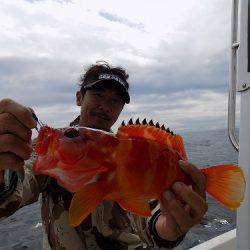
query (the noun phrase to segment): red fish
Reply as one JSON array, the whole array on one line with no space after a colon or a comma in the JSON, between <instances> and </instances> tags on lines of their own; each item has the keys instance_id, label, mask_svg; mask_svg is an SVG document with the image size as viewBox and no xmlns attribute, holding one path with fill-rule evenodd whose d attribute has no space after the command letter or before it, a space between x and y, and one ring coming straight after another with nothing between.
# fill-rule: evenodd
<instances>
[{"instance_id":1,"label":"red fish","mask_svg":"<svg viewBox=\"0 0 250 250\"><path fill-rule=\"evenodd\" d=\"M127 126L123 123L116 134L109 133L99 130L84 127L63 129L55 129L45 126L40 129L36 146L37 157L34 167L34 172L39 172L56 178L59 184L68 190L75 193L72 199L69 211L69 224L74 227L80 224L102 200L110 200L118 202L123 209L141 216L151 216L148 201L152 199L160 199L163 191L171 186L174 182L179 181L192 186L192 181L182 170L178 164L179 160L188 160L182 137L174 134L163 126L155 125L151 120L148 124L145 119L141 124L138 119L134 125L131 119ZM200 169L206 178L206 191L221 203L229 208L234 209L240 205L244 197L245 185L245 179L241 168L233 164L226 164Z\"/></svg>"}]
</instances>

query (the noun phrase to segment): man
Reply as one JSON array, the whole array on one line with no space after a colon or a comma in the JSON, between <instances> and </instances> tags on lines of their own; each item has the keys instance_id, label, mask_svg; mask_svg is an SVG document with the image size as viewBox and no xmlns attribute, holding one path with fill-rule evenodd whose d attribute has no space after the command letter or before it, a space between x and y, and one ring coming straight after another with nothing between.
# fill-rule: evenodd
<instances>
[{"instance_id":1,"label":"man","mask_svg":"<svg viewBox=\"0 0 250 250\"><path fill-rule=\"evenodd\" d=\"M200 221L207 209L205 198L205 178L195 166L186 162L181 162L180 165L183 169L193 180L196 186L194 191L182 183L176 183L168 190L164 192L160 205L157 205L158 201L152 201L150 205L152 209L152 218L145 219L123 211L118 204L110 201L103 201L79 227L72 228L67 224L68 210L72 194L58 185L54 179L46 176L34 175L31 171L35 156L33 149L35 142L31 143L31 129L35 128L37 124L32 117L32 110L9 99L4 99L0 103L0 217L4 218L12 214L21 207L37 201L39 194L42 193L42 207L41 211L44 233L44 240L43 245L44 249L142 249L143 242L150 246L158 246L168 248L172 248L180 243L189 229ZM70 124L95 128L110 131L111 127L115 123L123 108L125 103L129 103L130 99L129 92L128 75L122 68L112 67L106 63L92 65L80 79L80 90L76 94L76 104L81 107L80 116ZM15 171L11 176L9 187L4 181L4 173L9 168ZM25 179L18 178L16 172L24 172ZM175 194L179 195L185 204L182 204L176 199Z\"/></svg>"}]
</instances>

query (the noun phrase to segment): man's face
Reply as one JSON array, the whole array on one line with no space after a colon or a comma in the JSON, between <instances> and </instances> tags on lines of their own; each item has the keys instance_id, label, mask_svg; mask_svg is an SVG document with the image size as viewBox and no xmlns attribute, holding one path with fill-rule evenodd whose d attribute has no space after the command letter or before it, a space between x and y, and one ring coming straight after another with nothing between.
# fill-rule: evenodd
<instances>
[{"instance_id":1,"label":"man's face","mask_svg":"<svg viewBox=\"0 0 250 250\"><path fill-rule=\"evenodd\" d=\"M81 107L81 115L79 125L94 128L101 129L106 131L110 131L111 126L115 123L118 117L124 106L124 102L118 90L112 85L108 86L104 84L104 86L92 89L88 89L84 95L79 91L77 93L77 105Z\"/></svg>"}]
</instances>

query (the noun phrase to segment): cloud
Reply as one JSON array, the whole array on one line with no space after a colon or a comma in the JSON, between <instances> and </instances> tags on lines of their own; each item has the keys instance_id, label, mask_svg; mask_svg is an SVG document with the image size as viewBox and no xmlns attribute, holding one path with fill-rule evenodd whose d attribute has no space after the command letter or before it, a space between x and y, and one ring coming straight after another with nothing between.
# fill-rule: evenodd
<instances>
[{"instance_id":1,"label":"cloud","mask_svg":"<svg viewBox=\"0 0 250 250\"><path fill-rule=\"evenodd\" d=\"M228 63L226 60L226 53L224 50L222 53L210 58L209 63L201 59L196 61L191 59L190 62L181 63L177 62L169 62L166 60L161 63L151 63L133 68L133 81L137 83L132 87L136 94L159 93L171 93L189 90L195 91L200 90L212 90L223 92L227 86L228 76Z\"/></svg>"},{"instance_id":2,"label":"cloud","mask_svg":"<svg viewBox=\"0 0 250 250\"><path fill-rule=\"evenodd\" d=\"M210 90L198 90L196 91L183 91L172 93L152 94L136 96L131 105L127 106L119 122L120 124L123 118L127 121L132 117L134 121L138 118L142 119L144 118L151 119L155 122L163 124L176 132L179 132L185 130L205 130L221 128L227 126L227 117L226 113L227 109L227 93L221 93Z\"/></svg>"},{"instance_id":3,"label":"cloud","mask_svg":"<svg viewBox=\"0 0 250 250\"><path fill-rule=\"evenodd\" d=\"M198 3L194 0L159 1L156 5L154 1L118 2L113 0L105 1L105 7L97 0L85 2L78 0L68 4L52 0L27 2L15 0L11 1L3 0L1 4L0 15L0 98L9 97L28 106L35 107L42 119L56 126L61 126L66 124L78 114L79 110L75 105L75 92L77 88L77 81L84 68L98 60L104 60L116 65L125 67L130 75L131 97L131 104L126 107L119 120L140 117L149 117L164 123L169 123L173 129L190 129L226 127L229 48L230 13L228 1L205 0Z\"/></svg>"},{"instance_id":4,"label":"cloud","mask_svg":"<svg viewBox=\"0 0 250 250\"><path fill-rule=\"evenodd\" d=\"M59 60L54 60L43 58L35 58L29 59L16 57L18 58L0 58L1 75L0 76L1 90L0 98L4 98L4 96L15 99L20 100L20 102L24 102L28 105L37 105L42 106L55 105L59 105L72 102L72 95L77 88L78 73L76 78L76 72L80 67L74 62Z\"/></svg>"},{"instance_id":5,"label":"cloud","mask_svg":"<svg viewBox=\"0 0 250 250\"><path fill-rule=\"evenodd\" d=\"M136 23L131 21L127 19L114 14L112 14L102 10L103 11L99 11L99 15L104 18L112 22L117 22L127 26L131 28L133 28L137 29L141 31L144 31L144 25L141 23Z\"/></svg>"},{"instance_id":6,"label":"cloud","mask_svg":"<svg viewBox=\"0 0 250 250\"><path fill-rule=\"evenodd\" d=\"M60 3L72 3L72 0L50 0L52 1ZM32 3L44 1L48 1L46 0L23 0L31 3Z\"/></svg>"}]
</instances>

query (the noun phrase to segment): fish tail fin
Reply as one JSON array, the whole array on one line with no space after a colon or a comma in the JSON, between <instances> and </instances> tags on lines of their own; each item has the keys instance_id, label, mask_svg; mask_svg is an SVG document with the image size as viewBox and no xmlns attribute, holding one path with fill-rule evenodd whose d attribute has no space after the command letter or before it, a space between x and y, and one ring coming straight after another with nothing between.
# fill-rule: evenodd
<instances>
[{"instance_id":1,"label":"fish tail fin","mask_svg":"<svg viewBox=\"0 0 250 250\"><path fill-rule=\"evenodd\" d=\"M227 207L231 209L235 209L239 207L244 198L244 194L246 185L244 174L242 170L239 166L232 164L227 164L223 165L212 166L201 170L204 175L205 175L206 179L206 191L211 195L217 200Z\"/></svg>"},{"instance_id":2,"label":"fish tail fin","mask_svg":"<svg viewBox=\"0 0 250 250\"><path fill-rule=\"evenodd\" d=\"M71 202L69 210L69 224L70 226L75 227L79 225L92 211L102 200L106 194L104 186L99 182L94 182L96 183L91 183L86 185L77 191L74 195Z\"/></svg>"}]
</instances>

